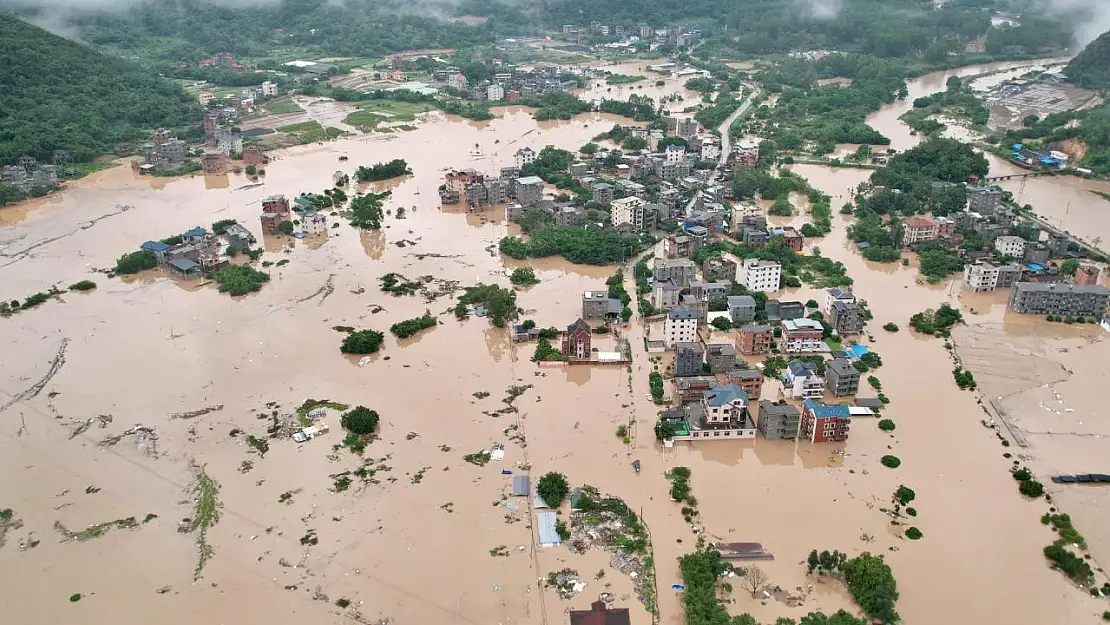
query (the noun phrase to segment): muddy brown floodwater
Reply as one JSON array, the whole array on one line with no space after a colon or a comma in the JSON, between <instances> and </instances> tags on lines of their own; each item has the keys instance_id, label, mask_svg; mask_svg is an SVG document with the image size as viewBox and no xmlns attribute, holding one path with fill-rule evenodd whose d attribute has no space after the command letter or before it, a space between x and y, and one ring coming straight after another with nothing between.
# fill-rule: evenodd
<instances>
[{"instance_id":1,"label":"muddy brown floodwater","mask_svg":"<svg viewBox=\"0 0 1110 625\"><path fill-rule=\"evenodd\" d=\"M1043 506L1022 500L973 394L959 391L951 379L949 355L938 340L878 330L871 344L884 355L881 376L897 431L886 435L870 420L857 420L850 440L837 446L763 440L684 444L663 451L651 432L658 408L648 400L649 363L638 318L625 332L634 349L631 368L537 368L530 360L532 345L516 345L484 319L454 320L451 299L395 298L378 290L378 278L388 272L446 280L508 284L507 271L524 264L536 268L541 284L521 291L518 302L540 326L570 324L580 313L580 293L602 286L614 268L582 267L552 259L520 262L487 250L510 230L502 210L476 213L439 205L436 190L447 167L497 168L520 146L576 148L617 120L598 115L538 124L525 112L508 108L500 118L477 124L430 113L413 132L364 136L280 151L260 185L238 175L150 182L121 167L105 171L35 204L0 211L0 296L12 298L90 278L100 287L0 320L0 470L0 507L13 509L22 526L9 532L0 560L5 613L15 623L65 622L118 623L121 612L137 623L266 622L556 623L608 590L638 625L650 623L629 578L609 567L609 554L537 548L526 501L513 513L502 502L518 463L530 463L534 475L553 470L622 498L648 524L655 556L662 623L682 624L677 557L692 550L697 537L669 497L664 472L680 464L691 467L703 525L710 539L762 542L776 560L760 564L775 585L807 595L801 607L755 600L737 588L728 609L752 612L763 622L816 610L855 609L841 586L803 574L810 548L885 553L900 583L899 609L906 623L1090 622L1103 608L1046 566L1040 551L1052 536L1038 521ZM380 232L356 232L344 222L316 241L260 236L268 261L289 260L258 293L235 299L157 271L113 280L94 272L144 241L232 217L258 233L259 201L267 195L322 191L335 171L394 158L406 158L415 175L370 187L393 190L387 208L406 207L406 218L387 217ZM275 438L264 457L248 452L244 435L265 436L271 409L285 414L309 397L371 407L381 414L380 436L364 452L379 468L373 480L335 493L333 475L359 468L363 459L335 446L342 438L336 414L329 417L332 432L303 445ZM873 329L959 296L958 285L919 286L915 268L864 262L845 239L846 218L834 213L832 234L811 244L844 263L875 314ZM177 533L178 522L193 513L188 488L195 462L220 484L220 520L207 535L214 554L195 583L196 536ZM429 309L442 325L402 342L387 334L383 350L364 366L339 354L337 325L381 330ZM920 542L905 541L881 510L900 483L916 489ZM834 197L836 210L869 172L798 165L794 169ZM54 522L72 529L148 513L159 516L135 529L117 529L93 540L60 542ZM580 596L565 602L535 581L565 567L577 569L588 586ZM100 442L137 424L157 429L157 448L130 436L109 447ZM504 442L506 459L478 468L462 455ZM512 412L499 413L509 387L526 385ZM613 435L618 424L634 423L629 446ZM188 420L169 416L214 406L223 407ZM878 464L890 452L903 459L897 471ZM1010 318L994 300L987 321ZM785 294L805 300L818 294L807 287Z\"/></svg>"}]
</instances>

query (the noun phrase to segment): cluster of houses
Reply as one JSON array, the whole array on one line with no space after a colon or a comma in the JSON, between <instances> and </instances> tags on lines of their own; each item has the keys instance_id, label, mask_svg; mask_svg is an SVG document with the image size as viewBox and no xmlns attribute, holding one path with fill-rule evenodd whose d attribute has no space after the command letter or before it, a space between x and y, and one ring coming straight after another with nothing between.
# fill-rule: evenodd
<instances>
[{"instance_id":1,"label":"cluster of houses","mask_svg":"<svg viewBox=\"0 0 1110 625\"><path fill-rule=\"evenodd\" d=\"M262 210L259 217L263 233L271 235L288 234L299 237L325 233L328 227L326 213L318 211L313 199L314 195L304 194L295 198L292 204L284 195L276 194L263 199L261 205ZM282 232L282 224L287 222L292 226L292 232Z\"/></svg>"},{"instance_id":2,"label":"cluster of houses","mask_svg":"<svg viewBox=\"0 0 1110 625\"><path fill-rule=\"evenodd\" d=\"M157 260L158 266L166 266L174 273L184 277L193 278L213 272L227 265L230 260L226 250L230 247L246 248L255 240L250 231L238 224L230 224L222 238L201 227L193 228L172 239L171 243L160 241L145 241L139 249L151 252Z\"/></svg>"},{"instance_id":3,"label":"cluster of houses","mask_svg":"<svg viewBox=\"0 0 1110 625\"><path fill-rule=\"evenodd\" d=\"M59 168L56 157L53 165L39 163L36 159L30 156L22 156L15 165L7 165L0 168L0 184L9 187L16 189L26 194L36 189L48 190L58 186L59 181L58 174Z\"/></svg>"},{"instance_id":4,"label":"cluster of houses","mask_svg":"<svg viewBox=\"0 0 1110 625\"><path fill-rule=\"evenodd\" d=\"M702 308L690 309L680 306L669 311L663 323L663 338L659 346L674 353L674 394L680 405L663 415L673 440L754 438L758 433L767 438L803 439L817 442L846 440L852 416L873 416L882 403L877 399L855 398L860 388L861 373L854 363L867 355L867 347L856 343L847 349L831 349L825 339L833 331L845 337L862 333L866 313L851 291L843 289L828 290L821 312L828 323L806 317L807 307L800 302L768 300L764 312L768 322L756 324L757 302L750 296L726 296L729 311L716 314L727 315L739 328L729 341L715 342L703 338L699 330L704 322ZM774 352L792 356L777 380L777 401L764 397L764 371L749 367L742 356L764 355ZM686 279L693 274L692 264L663 261L657 267L663 280ZM838 403L825 404L823 399L829 395ZM755 417L749 412L760 399Z\"/></svg>"},{"instance_id":5,"label":"cluster of houses","mask_svg":"<svg viewBox=\"0 0 1110 625\"><path fill-rule=\"evenodd\" d=\"M462 97L468 100L511 103L532 100L550 91L569 91L579 87L579 76L554 63L539 62L531 66L517 66L495 58L491 61L496 71L491 78L469 79L458 66L451 65L441 59L435 59L442 65L431 72L436 85L452 89ZM391 76L396 79L398 71L409 69L410 59L390 59L384 68L391 71Z\"/></svg>"}]
</instances>

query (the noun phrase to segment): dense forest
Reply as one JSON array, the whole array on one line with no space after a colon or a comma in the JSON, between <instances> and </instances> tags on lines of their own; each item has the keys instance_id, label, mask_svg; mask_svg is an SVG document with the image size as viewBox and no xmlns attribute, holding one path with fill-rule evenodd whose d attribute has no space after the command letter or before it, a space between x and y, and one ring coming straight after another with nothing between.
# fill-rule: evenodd
<instances>
[{"instance_id":1,"label":"dense forest","mask_svg":"<svg viewBox=\"0 0 1110 625\"><path fill-rule=\"evenodd\" d=\"M1110 32L1106 32L1092 42L1070 62L1065 71L1070 80L1079 86L1094 89L1102 89L1110 87Z\"/></svg>"},{"instance_id":2,"label":"dense forest","mask_svg":"<svg viewBox=\"0 0 1110 625\"><path fill-rule=\"evenodd\" d=\"M928 0L846 0L827 4L772 0L751 0L723 3L719 0L550 0L543 2L518 2L499 0L467 0L419 12L402 0L282 0L278 2L231 4L192 0L146 0L121 13L87 9L68 12L65 26L74 28L86 42L140 58L165 62L194 61L220 51L254 59L266 59L276 47L329 55L376 56L400 50L447 47L458 48L493 42L500 38L547 32L564 24L583 26L593 22L631 27L646 23L656 27L681 23L701 28L709 40L706 52L753 55L822 48L859 52L887 58L921 56L938 63L990 29L989 10L1009 8L1010 0L954 0L935 11ZM1069 45L1071 34L1058 22L1023 18L1023 26L1000 32L993 30L988 52L1017 56ZM484 24L465 23L449 19L463 14L490 18Z\"/></svg>"},{"instance_id":3,"label":"dense forest","mask_svg":"<svg viewBox=\"0 0 1110 625\"><path fill-rule=\"evenodd\" d=\"M25 154L50 163L54 150L67 150L74 161L87 161L98 155L112 151L118 144L142 140L150 128L161 126L172 127L199 121L200 107L178 87L127 61L96 53L83 46L55 36L22 21L0 14L0 98L0 164L11 164Z\"/></svg>"}]
</instances>

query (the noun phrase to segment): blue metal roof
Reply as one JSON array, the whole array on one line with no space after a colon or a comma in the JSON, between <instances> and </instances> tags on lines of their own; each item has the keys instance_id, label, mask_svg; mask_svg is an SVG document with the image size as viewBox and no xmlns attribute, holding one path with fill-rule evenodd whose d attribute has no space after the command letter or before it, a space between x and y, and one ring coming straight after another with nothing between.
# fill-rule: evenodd
<instances>
[{"instance_id":1,"label":"blue metal roof","mask_svg":"<svg viewBox=\"0 0 1110 625\"><path fill-rule=\"evenodd\" d=\"M197 227L187 231L183 233L182 237L203 237L207 233L205 229L201 227Z\"/></svg>"},{"instance_id":2,"label":"blue metal roof","mask_svg":"<svg viewBox=\"0 0 1110 625\"><path fill-rule=\"evenodd\" d=\"M556 529L557 516L555 512L542 512L537 515L537 541L540 547L557 546L561 545L561 539Z\"/></svg>"},{"instance_id":3,"label":"blue metal roof","mask_svg":"<svg viewBox=\"0 0 1110 625\"><path fill-rule=\"evenodd\" d=\"M157 241L145 241L140 247L140 249L153 251L158 252L167 250L170 246L164 243Z\"/></svg>"},{"instance_id":4,"label":"blue metal roof","mask_svg":"<svg viewBox=\"0 0 1110 625\"><path fill-rule=\"evenodd\" d=\"M806 410L811 411L817 418L827 417L850 418L850 411L848 406L840 405L826 405L818 403L811 399L807 399L804 403Z\"/></svg>"},{"instance_id":5,"label":"blue metal roof","mask_svg":"<svg viewBox=\"0 0 1110 625\"><path fill-rule=\"evenodd\" d=\"M857 343L853 343L848 348L857 359L869 353L869 349L865 345Z\"/></svg>"},{"instance_id":6,"label":"blue metal roof","mask_svg":"<svg viewBox=\"0 0 1110 625\"><path fill-rule=\"evenodd\" d=\"M714 387L704 392L703 396L706 402L710 406L723 406L728 404L735 400L740 399L747 403L749 395L736 384L728 384L729 385Z\"/></svg>"}]
</instances>

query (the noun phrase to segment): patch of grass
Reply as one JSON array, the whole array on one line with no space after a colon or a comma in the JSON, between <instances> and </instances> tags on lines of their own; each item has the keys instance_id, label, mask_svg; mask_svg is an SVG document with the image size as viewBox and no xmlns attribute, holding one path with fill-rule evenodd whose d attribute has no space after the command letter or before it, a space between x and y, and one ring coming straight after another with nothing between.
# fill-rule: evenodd
<instances>
[{"instance_id":1,"label":"patch of grass","mask_svg":"<svg viewBox=\"0 0 1110 625\"><path fill-rule=\"evenodd\" d=\"M890 432L895 430L896 426L894 422L890 419L883 419L878 422L878 428L885 432Z\"/></svg>"},{"instance_id":2,"label":"patch of grass","mask_svg":"<svg viewBox=\"0 0 1110 625\"><path fill-rule=\"evenodd\" d=\"M351 605L351 601L346 598L339 598L335 603L336 606L345 609Z\"/></svg>"},{"instance_id":3,"label":"patch of grass","mask_svg":"<svg viewBox=\"0 0 1110 625\"><path fill-rule=\"evenodd\" d=\"M272 114L283 114L301 112L303 109L294 101L290 99L282 99L271 102L266 108Z\"/></svg>"},{"instance_id":4,"label":"patch of grass","mask_svg":"<svg viewBox=\"0 0 1110 625\"><path fill-rule=\"evenodd\" d=\"M895 456L891 455L884 455L880 460L881 464L886 467L894 469L900 466L901 462L899 458Z\"/></svg>"},{"instance_id":5,"label":"patch of grass","mask_svg":"<svg viewBox=\"0 0 1110 625\"><path fill-rule=\"evenodd\" d=\"M317 130L323 131L319 122L313 120L310 121L282 126L276 128L277 132L290 133L299 133Z\"/></svg>"},{"instance_id":6,"label":"patch of grass","mask_svg":"<svg viewBox=\"0 0 1110 625\"><path fill-rule=\"evenodd\" d=\"M332 401L328 399L323 399L319 400L310 398L305 400L297 409L296 413L301 423L306 427L311 425L311 420L307 418L309 414L318 408L324 408L344 412L350 409L348 405Z\"/></svg>"},{"instance_id":7,"label":"patch of grass","mask_svg":"<svg viewBox=\"0 0 1110 625\"><path fill-rule=\"evenodd\" d=\"M923 533L919 529L915 527L910 527L905 531L905 535L908 539L913 540L918 540L923 537Z\"/></svg>"},{"instance_id":8,"label":"patch of grass","mask_svg":"<svg viewBox=\"0 0 1110 625\"><path fill-rule=\"evenodd\" d=\"M1070 516L1066 514L1047 514L1042 517L1042 522L1050 525L1059 532L1060 538L1070 544L1076 544L1079 548L1086 549L1087 545L1084 538L1072 525Z\"/></svg>"}]
</instances>

